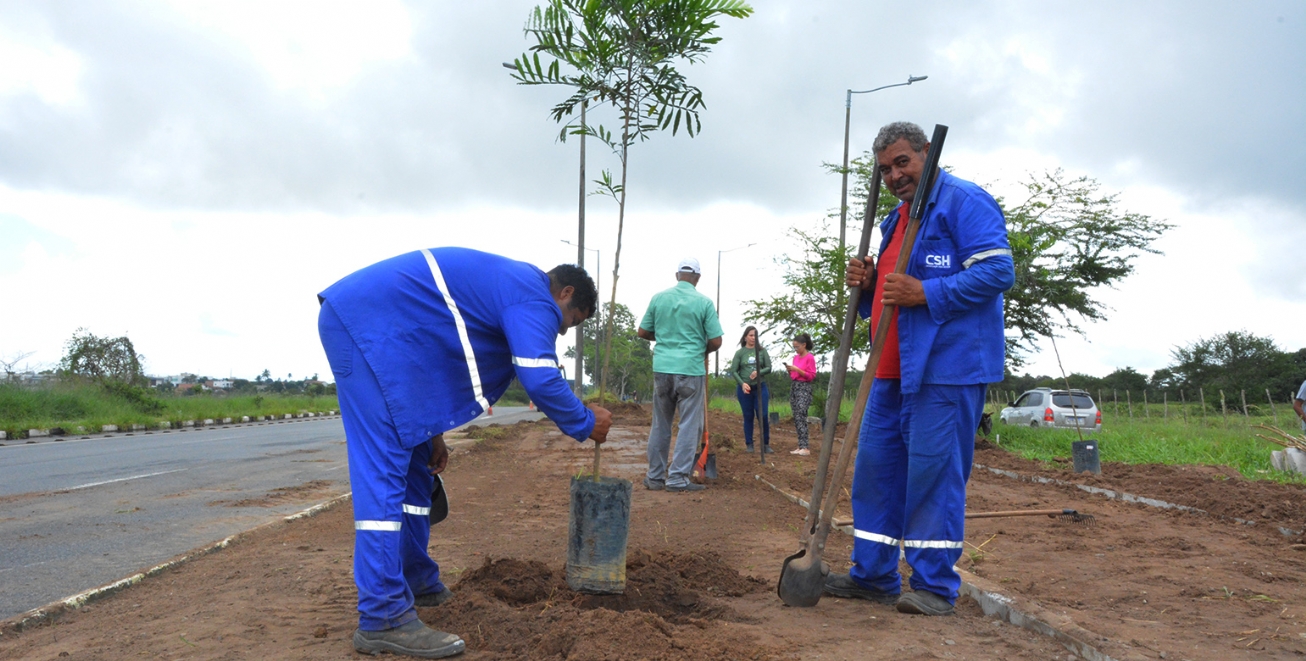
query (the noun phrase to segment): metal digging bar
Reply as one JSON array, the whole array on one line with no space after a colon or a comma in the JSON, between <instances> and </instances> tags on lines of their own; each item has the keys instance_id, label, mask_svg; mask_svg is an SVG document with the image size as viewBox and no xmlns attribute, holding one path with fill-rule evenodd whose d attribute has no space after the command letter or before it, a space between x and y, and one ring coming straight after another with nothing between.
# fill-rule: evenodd
<instances>
[{"instance_id":1,"label":"metal digging bar","mask_svg":"<svg viewBox=\"0 0 1306 661\"><path fill-rule=\"evenodd\" d=\"M820 601L829 567L821 558L829 534L841 483L857 439L863 414L884 346L889 326L897 306L885 305L873 336L871 351L828 490L824 484L830 456L839 403L842 393L842 378L846 369L861 288L853 288L840 348L835 364L830 395L827 400L827 424L823 430L823 442L804 532L805 548L785 559L777 589L779 596L786 605L798 607L813 607ZM948 129L942 125L935 125L921 181L915 193L894 273L904 273L913 248L923 212L937 176L939 159ZM869 246L869 227L873 224L874 210L872 206L865 222L858 256L864 259ZM878 163L872 194L879 191ZM819 524L812 525L819 514Z\"/></svg>"}]
</instances>

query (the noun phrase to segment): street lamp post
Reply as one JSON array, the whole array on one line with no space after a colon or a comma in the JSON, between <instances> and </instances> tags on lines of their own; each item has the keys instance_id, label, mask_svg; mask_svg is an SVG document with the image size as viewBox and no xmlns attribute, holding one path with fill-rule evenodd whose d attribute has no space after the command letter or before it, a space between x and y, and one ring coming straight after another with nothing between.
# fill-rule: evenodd
<instances>
[{"instance_id":1,"label":"street lamp post","mask_svg":"<svg viewBox=\"0 0 1306 661\"><path fill-rule=\"evenodd\" d=\"M601 293L601 253L600 249L586 248L583 244L583 213L584 205L582 192L582 238L580 244L565 240L560 240L564 243L578 248L578 266L584 269L584 252L596 252L596 290ZM582 389L581 382L583 378L583 349L584 345L583 334L584 322L576 327L576 359L575 370L576 378L575 389L577 396L581 397ZM596 301L596 311L598 308L598 301ZM596 348L596 356L599 354Z\"/></svg>"},{"instance_id":2,"label":"street lamp post","mask_svg":"<svg viewBox=\"0 0 1306 661\"><path fill-rule=\"evenodd\" d=\"M721 256L726 253L748 248L757 244L751 243L747 245L718 252L717 288L716 295L716 307L719 316L721 307L720 304L720 292L722 267ZM715 362L715 375L719 377L720 348L716 353Z\"/></svg>"},{"instance_id":3,"label":"street lamp post","mask_svg":"<svg viewBox=\"0 0 1306 661\"><path fill-rule=\"evenodd\" d=\"M928 76L909 76L908 80L904 83L891 84L867 90L857 91L848 88L846 98L845 131L843 149L843 156L839 240L839 246L841 253L844 248L845 242L847 203L849 144L851 104L853 94L867 94L892 87L907 86L915 82L926 80Z\"/></svg>"}]
</instances>

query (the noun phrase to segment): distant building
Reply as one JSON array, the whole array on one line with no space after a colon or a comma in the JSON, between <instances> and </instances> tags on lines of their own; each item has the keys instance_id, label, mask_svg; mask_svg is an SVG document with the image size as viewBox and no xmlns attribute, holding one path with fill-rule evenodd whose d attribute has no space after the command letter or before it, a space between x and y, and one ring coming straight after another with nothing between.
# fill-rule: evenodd
<instances>
[{"instance_id":1,"label":"distant building","mask_svg":"<svg viewBox=\"0 0 1306 661\"><path fill-rule=\"evenodd\" d=\"M217 379L208 382L206 385L210 388L216 390L228 390L232 388L233 384L232 380L228 379Z\"/></svg>"}]
</instances>

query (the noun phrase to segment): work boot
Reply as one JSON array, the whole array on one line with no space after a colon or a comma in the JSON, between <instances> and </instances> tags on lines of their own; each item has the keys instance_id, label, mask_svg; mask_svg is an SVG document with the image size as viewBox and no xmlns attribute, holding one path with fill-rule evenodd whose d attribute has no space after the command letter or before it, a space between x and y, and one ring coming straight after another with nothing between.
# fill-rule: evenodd
<instances>
[{"instance_id":1,"label":"work boot","mask_svg":"<svg viewBox=\"0 0 1306 661\"><path fill-rule=\"evenodd\" d=\"M768 444L764 446L764 453L770 454L775 452L771 448Z\"/></svg>"},{"instance_id":2,"label":"work boot","mask_svg":"<svg viewBox=\"0 0 1306 661\"><path fill-rule=\"evenodd\" d=\"M374 655L386 652L430 659L444 658L461 653L465 650L465 642L456 635L432 630L419 620L415 619L403 625L383 631L370 631L356 630L353 637L353 644L356 651Z\"/></svg>"},{"instance_id":3,"label":"work boot","mask_svg":"<svg viewBox=\"0 0 1306 661\"><path fill-rule=\"evenodd\" d=\"M452 591L446 587L445 589L439 592L429 593L421 595L415 597L414 604L417 607L433 607L438 606L450 600L453 596Z\"/></svg>"},{"instance_id":4,"label":"work boot","mask_svg":"<svg viewBox=\"0 0 1306 661\"><path fill-rule=\"evenodd\" d=\"M935 616L950 615L954 613L954 606L946 598L931 592L923 590L917 590L902 595L897 604L897 610L903 613L929 615Z\"/></svg>"},{"instance_id":5,"label":"work boot","mask_svg":"<svg viewBox=\"0 0 1306 661\"><path fill-rule=\"evenodd\" d=\"M705 490L707 486L690 482L683 485L674 486L670 485L666 486L666 490L669 492L693 492Z\"/></svg>"},{"instance_id":6,"label":"work boot","mask_svg":"<svg viewBox=\"0 0 1306 661\"><path fill-rule=\"evenodd\" d=\"M656 491L665 489L665 482L662 480L653 480L647 477L645 477L643 482L646 489Z\"/></svg>"},{"instance_id":7,"label":"work boot","mask_svg":"<svg viewBox=\"0 0 1306 661\"><path fill-rule=\"evenodd\" d=\"M752 453L756 450L754 450L754 446L752 444L748 444L747 446L746 444L746 452L748 453Z\"/></svg>"},{"instance_id":8,"label":"work boot","mask_svg":"<svg viewBox=\"0 0 1306 661\"><path fill-rule=\"evenodd\" d=\"M848 573L831 573L826 576L824 587L824 593L841 598L856 598L868 600L878 604L892 605L898 602L900 594L887 592L878 589L865 587L858 583Z\"/></svg>"}]
</instances>

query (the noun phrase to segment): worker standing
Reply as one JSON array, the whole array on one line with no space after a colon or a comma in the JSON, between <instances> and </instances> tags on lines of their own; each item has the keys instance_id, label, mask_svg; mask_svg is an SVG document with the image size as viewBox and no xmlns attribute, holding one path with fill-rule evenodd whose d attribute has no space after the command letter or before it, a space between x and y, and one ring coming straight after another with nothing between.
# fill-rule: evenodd
<instances>
[{"instance_id":1,"label":"worker standing","mask_svg":"<svg viewBox=\"0 0 1306 661\"><path fill-rule=\"evenodd\" d=\"M675 276L678 284L654 295L637 331L638 337L655 343L652 364L654 375L653 418L648 441L648 468L644 484L647 489L676 492L699 491L707 487L689 481L697 442L703 430L706 389L706 355L720 348L722 332L715 307L710 299L695 289L701 275L699 261L689 257L678 264ZM674 453L670 452L672 427L678 409L680 418Z\"/></svg>"},{"instance_id":2,"label":"worker standing","mask_svg":"<svg viewBox=\"0 0 1306 661\"><path fill-rule=\"evenodd\" d=\"M963 549L966 484L973 464L974 434L984 403L985 384L1002 380L1004 367L1003 292L1014 284L1014 268L1002 211L992 197L978 186L940 169L922 215L918 237L903 274L892 273L901 248L908 211L922 180L929 146L925 133L915 124L896 122L883 127L872 145L884 183L902 203L883 221L880 259L873 270L854 258L847 267L846 284L863 288L861 311L875 329L885 305L896 305L859 435L851 497L855 532L850 574L828 574L824 591L828 594L896 604L900 612L931 615L951 615L961 582L954 566ZM900 544L912 569L911 592L902 595L898 569Z\"/></svg>"},{"instance_id":3,"label":"worker standing","mask_svg":"<svg viewBox=\"0 0 1306 661\"><path fill-rule=\"evenodd\" d=\"M449 455L442 433L475 419L504 393L515 375L534 403L570 437L604 442L610 425L610 412L600 408L587 409L573 394L559 372L555 349L557 336L591 316L598 295L592 280L581 268L563 264L546 273L532 265L464 248L435 248L407 253L356 271L320 293L319 333L336 382L345 433L355 521L354 577L358 588L359 627L352 639L357 652L388 652L437 659L463 652L465 644L458 636L429 629L419 620L415 607L439 605L452 596L440 579L439 567L428 555L430 509L435 477L446 468Z\"/></svg>"}]
</instances>

